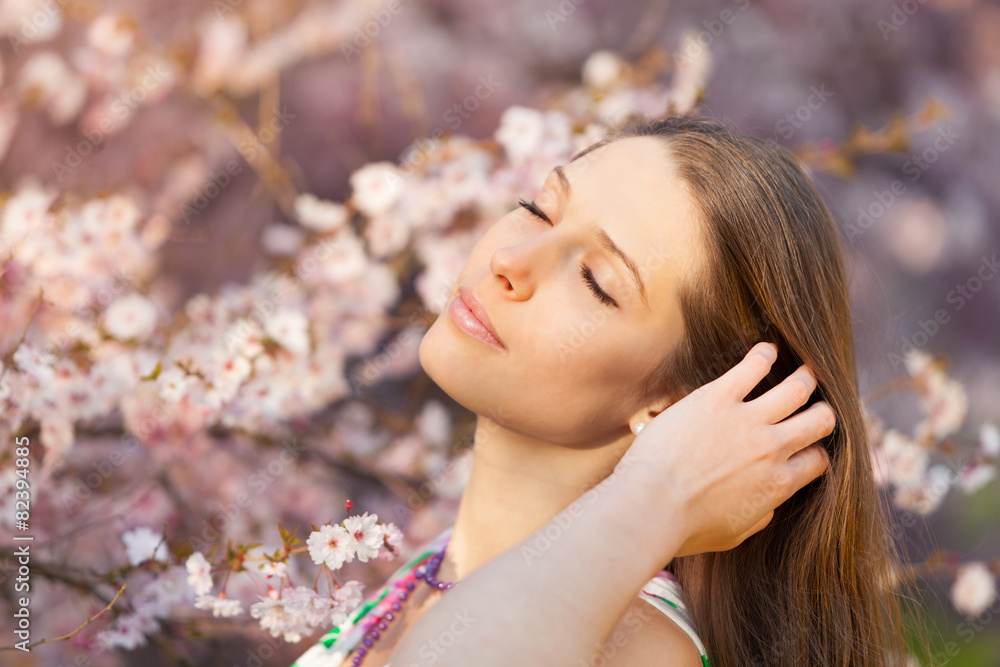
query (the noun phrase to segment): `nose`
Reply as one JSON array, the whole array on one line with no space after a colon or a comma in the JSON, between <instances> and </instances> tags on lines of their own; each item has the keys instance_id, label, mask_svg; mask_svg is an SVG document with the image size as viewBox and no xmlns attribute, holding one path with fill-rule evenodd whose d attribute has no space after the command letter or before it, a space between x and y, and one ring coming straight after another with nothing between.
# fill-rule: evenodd
<instances>
[{"instance_id":1,"label":"nose","mask_svg":"<svg viewBox=\"0 0 1000 667\"><path fill-rule=\"evenodd\" d=\"M523 300L529 298L535 289L545 267L551 266L554 261L552 241L545 238L550 235L542 234L534 234L520 240L516 243L499 248L494 252L489 263L492 272L502 284L508 297Z\"/></svg>"}]
</instances>

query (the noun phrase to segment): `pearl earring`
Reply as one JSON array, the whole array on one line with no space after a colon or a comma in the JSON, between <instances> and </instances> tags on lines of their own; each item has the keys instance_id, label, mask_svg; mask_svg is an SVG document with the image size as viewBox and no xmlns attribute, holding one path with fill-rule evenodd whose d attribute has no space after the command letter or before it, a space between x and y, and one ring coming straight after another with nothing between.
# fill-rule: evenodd
<instances>
[{"instance_id":1,"label":"pearl earring","mask_svg":"<svg viewBox=\"0 0 1000 667\"><path fill-rule=\"evenodd\" d=\"M633 429L634 433L638 435L644 427L646 423L640 422L638 423L637 423Z\"/></svg>"}]
</instances>

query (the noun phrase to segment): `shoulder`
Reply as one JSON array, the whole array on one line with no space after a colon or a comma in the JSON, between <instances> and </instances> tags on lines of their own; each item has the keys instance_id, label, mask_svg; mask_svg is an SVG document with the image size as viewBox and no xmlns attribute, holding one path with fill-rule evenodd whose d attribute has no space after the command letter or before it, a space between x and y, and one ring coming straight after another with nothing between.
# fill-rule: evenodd
<instances>
[{"instance_id":1,"label":"shoulder","mask_svg":"<svg viewBox=\"0 0 1000 667\"><path fill-rule=\"evenodd\" d=\"M661 667L702 667L703 663L700 651L687 631L659 609L642 597L636 597L630 604L627 610L599 653L605 660L596 663L612 667L634 667L638 666Z\"/></svg>"},{"instance_id":2,"label":"shoulder","mask_svg":"<svg viewBox=\"0 0 1000 667\"><path fill-rule=\"evenodd\" d=\"M676 578L669 572L661 571L643 586L638 595L631 603L603 648L606 664L621 667L628 665L679 665L683 667L709 667L704 644L698 634L693 617L688 609L684 592Z\"/></svg>"}]
</instances>

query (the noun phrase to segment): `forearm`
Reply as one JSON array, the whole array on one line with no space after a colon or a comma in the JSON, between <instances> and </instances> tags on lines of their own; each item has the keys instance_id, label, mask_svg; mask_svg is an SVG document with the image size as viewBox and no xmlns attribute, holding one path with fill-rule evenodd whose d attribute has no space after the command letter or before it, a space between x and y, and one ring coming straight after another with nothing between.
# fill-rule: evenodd
<instances>
[{"instance_id":1,"label":"forearm","mask_svg":"<svg viewBox=\"0 0 1000 667\"><path fill-rule=\"evenodd\" d=\"M393 654L392 665L418 665L500 667L516 664L576 667L590 658L609 636L642 586L671 558L679 545L668 533L652 535L644 513L649 511L648 487L638 466L632 466L604 480L519 544L478 568L448 592L415 624ZM658 508L660 526L670 508Z\"/></svg>"}]
</instances>

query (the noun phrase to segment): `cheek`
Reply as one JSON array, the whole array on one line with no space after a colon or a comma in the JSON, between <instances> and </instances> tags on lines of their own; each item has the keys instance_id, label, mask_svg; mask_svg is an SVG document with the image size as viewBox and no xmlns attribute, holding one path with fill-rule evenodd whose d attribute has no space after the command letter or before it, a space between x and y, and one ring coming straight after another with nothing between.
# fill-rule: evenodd
<instances>
[{"instance_id":1,"label":"cheek","mask_svg":"<svg viewBox=\"0 0 1000 667\"><path fill-rule=\"evenodd\" d=\"M589 360L602 355L616 346L621 339L620 323L615 322L615 314L599 308L574 308L563 311L563 317L558 321L551 324L549 334L554 346L559 348L558 358L565 360L570 356ZM568 300L574 302L576 295L568 295Z\"/></svg>"},{"instance_id":2,"label":"cheek","mask_svg":"<svg viewBox=\"0 0 1000 667\"><path fill-rule=\"evenodd\" d=\"M550 378L559 375L578 388L591 384L602 385L618 389L639 374L643 361L636 351L639 341L633 341L635 330L615 321L615 314L606 314L594 309L542 324L532 330L526 356L526 373Z\"/></svg>"}]
</instances>

